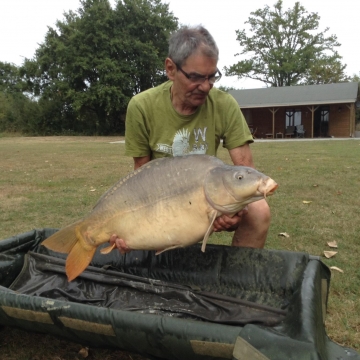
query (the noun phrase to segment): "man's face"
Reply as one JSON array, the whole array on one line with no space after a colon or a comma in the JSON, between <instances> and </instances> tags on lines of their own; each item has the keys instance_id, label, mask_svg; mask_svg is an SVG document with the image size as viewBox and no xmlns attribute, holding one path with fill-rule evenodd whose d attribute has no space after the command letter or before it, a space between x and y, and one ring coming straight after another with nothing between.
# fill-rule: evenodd
<instances>
[{"instance_id":1,"label":"man's face","mask_svg":"<svg viewBox=\"0 0 360 360\"><path fill-rule=\"evenodd\" d=\"M172 60L168 58L166 61L167 72L169 79L173 81L173 93L181 100L184 105L192 107L197 107L203 104L206 100L207 96L213 86L207 78L202 82L193 81L197 76L204 77L213 77L217 72L217 59L207 57L201 54L194 54L187 58L184 64L180 68L179 64L174 64ZM190 79L186 76L189 76L194 79Z\"/></svg>"}]
</instances>

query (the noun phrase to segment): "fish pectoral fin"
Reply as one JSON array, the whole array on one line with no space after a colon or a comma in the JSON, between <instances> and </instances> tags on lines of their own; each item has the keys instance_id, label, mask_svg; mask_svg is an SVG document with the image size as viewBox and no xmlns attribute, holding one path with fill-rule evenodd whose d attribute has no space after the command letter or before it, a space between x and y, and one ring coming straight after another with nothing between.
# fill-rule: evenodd
<instances>
[{"instance_id":1,"label":"fish pectoral fin","mask_svg":"<svg viewBox=\"0 0 360 360\"><path fill-rule=\"evenodd\" d=\"M77 222L62 229L58 231L42 242L41 246L42 245L53 251L64 253L69 253L76 243L78 241L76 233L76 228L79 222Z\"/></svg>"},{"instance_id":2,"label":"fish pectoral fin","mask_svg":"<svg viewBox=\"0 0 360 360\"><path fill-rule=\"evenodd\" d=\"M215 209L212 214L212 215L209 227L208 227L207 231L204 236L202 243L201 251L204 252L205 252L206 245L207 241L213 230L213 224L217 216L217 212Z\"/></svg>"},{"instance_id":3,"label":"fish pectoral fin","mask_svg":"<svg viewBox=\"0 0 360 360\"><path fill-rule=\"evenodd\" d=\"M163 252L177 248L182 247L182 245L175 245L171 246L167 248L159 250L156 251L155 255L158 255L162 253Z\"/></svg>"},{"instance_id":4,"label":"fish pectoral fin","mask_svg":"<svg viewBox=\"0 0 360 360\"><path fill-rule=\"evenodd\" d=\"M78 240L73 247L66 260L66 272L69 282L74 279L84 271L91 261L96 251L96 247L89 247L85 248Z\"/></svg>"},{"instance_id":5,"label":"fish pectoral fin","mask_svg":"<svg viewBox=\"0 0 360 360\"><path fill-rule=\"evenodd\" d=\"M107 247L100 250L100 253L103 254L109 254L115 247L116 249L116 244L112 244L114 245L111 245Z\"/></svg>"}]
</instances>

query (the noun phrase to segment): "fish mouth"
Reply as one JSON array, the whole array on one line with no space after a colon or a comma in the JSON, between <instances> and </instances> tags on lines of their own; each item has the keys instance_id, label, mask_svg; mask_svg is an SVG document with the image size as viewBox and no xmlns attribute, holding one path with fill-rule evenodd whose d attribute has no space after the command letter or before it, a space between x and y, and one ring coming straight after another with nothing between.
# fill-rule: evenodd
<instances>
[{"instance_id":1,"label":"fish mouth","mask_svg":"<svg viewBox=\"0 0 360 360\"><path fill-rule=\"evenodd\" d=\"M278 185L273 179L269 178L268 179L262 182L259 187L258 190L264 197L265 198L268 196L273 195L273 194L278 187Z\"/></svg>"},{"instance_id":2,"label":"fish mouth","mask_svg":"<svg viewBox=\"0 0 360 360\"><path fill-rule=\"evenodd\" d=\"M268 192L264 193L265 196L269 195L273 195L273 194L278 187L278 184L275 183L273 187Z\"/></svg>"}]
</instances>

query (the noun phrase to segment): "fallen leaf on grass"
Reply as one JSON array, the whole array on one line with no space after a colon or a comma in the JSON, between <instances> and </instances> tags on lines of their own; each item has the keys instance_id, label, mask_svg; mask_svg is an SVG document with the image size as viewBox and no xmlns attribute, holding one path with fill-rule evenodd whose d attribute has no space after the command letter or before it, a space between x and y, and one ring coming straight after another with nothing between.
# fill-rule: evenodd
<instances>
[{"instance_id":1,"label":"fallen leaf on grass","mask_svg":"<svg viewBox=\"0 0 360 360\"><path fill-rule=\"evenodd\" d=\"M326 258L330 258L335 256L337 253L336 251L324 251L324 255Z\"/></svg>"},{"instance_id":2,"label":"fallen leaf on grass","mask_svg":"<svg viewBox=\"0 0 360 360\"><path fill-rule=\"evenodd\" d=\"M337 242L334 240L335 241L327 242L327 245L332 248L338 248Z\"/></svg>"},{"instance_id":3,"label":"fallen leaf on grass","mask_svg":"<svg viewBox=\"0 0 360 360\"><path fill-rule=\"evenodd\" d=\"M312 201L308 201L304 200L303 202L304 204L308 204L312 203Z\"/></svg>"},{"instance_id":4,"label":"fallen leaf on grass","mask_svg":"<svg viewBox=\"0 0 360 360\"><path fill-rule=\"evenodd\" d=\"M78 354L82 356L83 358L87 358L89 354L88 350L90 349L86 347L85 347L81 349L80 350Z\"/></svg>"},{"instance_id":5,"label":"fallen leaf on grass","mask_svg":"<svg viewBox=\"0 0 360 360\"><path fill-rule=\"evenodd\" d=\"M318 187L318 185L316 184L314 184L313 187Z\"/></svg>"},{"instance_id":6,"label":"fallen leaf on grass","mask_svg":"<svg viewBox=\"0 0 360 360\"><path fill-rule=\"evenodd\" d=\"M288 238L291 236L287 233L285 232L281 232L283 233L280 233L277 235L282 236Z\"/></svg>"},{"instance_id":7,"label":"fallen leaf on grass","mask_svg":"<svg viewBox=\"0 0 360 360\"><path fill-rule=\"evenodd\" d=\"M88 191L94 192L97 190L95 189L91 189Z\"/></svg>"},{"instance_id":8,"label":"fallen leaf on grass","mask_svg":"<svg viewBox=\"0 0 360 360\"><path fill-rule=\"evenodd\" d=\"M330 267L331 270L335 270L339 272L343 273L345 272L341 269L335 266Z\"/></svg>"}]
</instances>

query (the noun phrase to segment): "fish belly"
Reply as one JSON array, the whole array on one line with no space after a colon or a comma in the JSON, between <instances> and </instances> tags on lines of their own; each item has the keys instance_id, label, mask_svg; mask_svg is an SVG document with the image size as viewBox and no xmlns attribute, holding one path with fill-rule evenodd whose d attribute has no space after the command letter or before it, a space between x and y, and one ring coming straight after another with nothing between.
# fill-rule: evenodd
<instances>
[{"instance_id":1,"label":"fish belly","mask_svg":"<svg viewBox=\"0 0 360 360\"><path fill-rule=\"evenodd\" d=\"M189 246L202 240L210 225L209 213L211 209L202 194L199 196L182 196L171 199L164 200L157 203L136 208L120 214L112 218L106 226L108 233L114 233L119 237L125 240L128 247L132 249L151 250L164 250L169 248Z\"/></svg>"}]
</instances>

